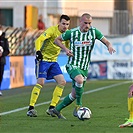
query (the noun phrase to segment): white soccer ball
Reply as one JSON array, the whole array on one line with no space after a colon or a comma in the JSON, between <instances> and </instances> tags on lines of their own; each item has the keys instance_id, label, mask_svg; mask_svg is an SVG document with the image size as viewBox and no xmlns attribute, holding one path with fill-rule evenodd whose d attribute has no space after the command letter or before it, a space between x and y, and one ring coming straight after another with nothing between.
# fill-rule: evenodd
<instances>
[{"instance_id":1,"label":"white soccer ball","mask_svg":"<svg viewBox=\"0 0 133 133\"><path fill-rule=\"evenodd\" d=\"M0 46L0 53L3 53L3 48L4 47Z\"/></svg>"},{"instance_id":2,"label":"white soccer ball","mask_svg":"<svg viewBox=\"0 0 133 133\"><path fill-rule=\"evenodd\" d=\"M78 109L77 114L78 118L83 121L85 120L89 120L91 117L92 113L90 109L86 107L82 107Z\"/></svg>"}]
</instances>

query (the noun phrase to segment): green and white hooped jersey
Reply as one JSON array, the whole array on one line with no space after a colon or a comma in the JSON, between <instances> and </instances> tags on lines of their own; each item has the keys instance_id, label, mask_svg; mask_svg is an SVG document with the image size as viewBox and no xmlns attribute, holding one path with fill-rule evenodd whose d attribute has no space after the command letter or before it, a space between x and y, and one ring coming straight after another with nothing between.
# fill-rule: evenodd
<instances>
[{"instance_id":1,"label":"green and white hooped jersey","mask_svg":"<svg viewBox=\"0 0 133 133\"><path fill-rule=\"evenodd\" d=\"M70 40L70 49L72 52L74 56L73 57L69 57L68 62L68 64L70 64L74 66L76 66L81 69L84 70L88 70L89 65L90 61L91 53L94 46L95 41L96 39L100 40L104 37L100 31L93 27L90 28L88 32L81 32L79 28L80 27L76 27L76 28L69 30L68 30L61 35L63 40Z\"/></svg>"}]
</instances>

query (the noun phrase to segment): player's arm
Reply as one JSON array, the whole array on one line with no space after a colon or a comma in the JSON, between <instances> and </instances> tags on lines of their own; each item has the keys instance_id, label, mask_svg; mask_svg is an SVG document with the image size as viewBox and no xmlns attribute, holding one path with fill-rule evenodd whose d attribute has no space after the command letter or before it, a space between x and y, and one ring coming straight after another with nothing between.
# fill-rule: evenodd
<instances>
[{"instance_id":1,"label":"player's arm","mask_svg":"<svg viewBox=\"0 0 133 133\"><path fill-rule=\"evenodd\" d=\"M104 37L101 39L102 44L103 42L107 47L110 54L112 54L112 53L116 52L111 43Z\"/></svg>"},{"instance_id":2,"label":"player's arm","mask_svg":"<svg viewBox=\"0 0 133 133\"><path fill-rule=\"evenodd\" d=\"M108 49L109 53L111 54L115 52L116 52L112 45L102 34L99 30L95 29L96 37L96 38L102 42L104 44L105 44Z\"/></svg>"},{"instance_id":3,"label":"player's arm","mask_svg":"<svg viewBox=\"0 0 133 133\"><path fill-rule=\"evenodd\" d=\"M64 41L64 38L63 40L62 35L61 35L55 39L54 43L59 46L59 47L65 51L68 56L73 56L72 52L64 45L63 45L62 41Z\"/></svg>"},{"instance_id":4,"label":"player's arm","mask_svg":"<svg viewBox=\"0 0 133 133\"><path fill-rule=\"evenodd\" d=\"M50 38L50 36L44 32L44 33L41 34L35 41L36 57L36 58L38 61L42 61L43 57L42 53L41 52L44 46L42 45L46 45L45 44L48 38Z\"/></svg>"},{"instance_id":5,"label":"player's arm","mask_svg":"<svg viewBox=\"0 0 133 133\"><path fill-rule=\"evenodd\" d=\"M50 35L44 32L44 33L41 34L35 41L35 47L36 51L41 50L43 46L44 45L46 40L51 37L50 36Z\"/></svg>"}]
</instances>

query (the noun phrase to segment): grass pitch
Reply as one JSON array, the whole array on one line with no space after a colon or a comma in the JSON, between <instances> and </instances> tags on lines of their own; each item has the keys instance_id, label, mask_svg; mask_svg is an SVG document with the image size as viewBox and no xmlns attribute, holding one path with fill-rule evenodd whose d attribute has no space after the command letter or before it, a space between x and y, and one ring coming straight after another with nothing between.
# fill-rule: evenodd
<instances>
[{"instance_id":1,"label":"grass pitch","mask_svg":"<svg viewBox=\"0 0 133 133\"><path fill-rule=\"evenodd\" d=\"M85 88L85 92L83 96L83 106L86 106L90 108L92 112L92 116L90 120L82 121L72 115L73 110L75 106L75 103L73 103L69 106L62 110L63 115L68 119L66 120L61 120L54 117L48 116L45 112L49 105L55 85L55 83L47 83L42 89L38 100L35 108L38 113L38 117L27 117L26 114L28 107L31 91L33 86L24 87L11 89L12 90L7 90L3 91L3 96L0 97L0 132L3 133L60 133L121 133L133 133L133 127L123 128L118 128L119 124L125 123L124 118L128 118L127 103L127 98L128 88L131 83L124 80L102 80L100 81L87 81ZM71 83L67 83L67 84L64 90L62 98L71 92Z\"/></svg>"}]
</instances>

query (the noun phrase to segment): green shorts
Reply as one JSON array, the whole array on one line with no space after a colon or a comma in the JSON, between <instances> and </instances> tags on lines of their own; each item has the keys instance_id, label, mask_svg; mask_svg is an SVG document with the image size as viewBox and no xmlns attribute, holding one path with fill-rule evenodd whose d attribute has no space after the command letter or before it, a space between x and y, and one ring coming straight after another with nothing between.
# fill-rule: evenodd
<instances>
[{"instance_id":1,"label":"green shorts","mask_svg":"<svg viewBox=\"0 0 133 133\"><path fill-rule=\"evenodd\" d=\"M67 64L66 67L66 69L71 79L74 80L74 78L78 75L82 75L85 79L86 80L88 76L88 70L83 70L77 67L78 66L72 66L74 65Z\"/></svg>"}]
</instances>

